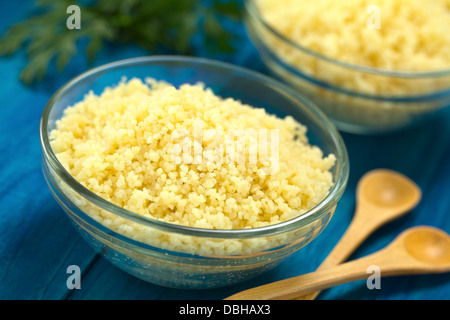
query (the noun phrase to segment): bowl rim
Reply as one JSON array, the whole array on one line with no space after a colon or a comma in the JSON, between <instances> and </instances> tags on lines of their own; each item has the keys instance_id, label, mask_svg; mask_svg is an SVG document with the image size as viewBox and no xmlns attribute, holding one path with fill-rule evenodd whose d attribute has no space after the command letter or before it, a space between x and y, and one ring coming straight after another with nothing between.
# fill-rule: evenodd
<instances>
[{"instance_id":1,"label":"bowl rim","mask_svg":"<svg viewBox=\"0 0 450 320\"><path fill-rule=\"evenodd\" d=\"M344 62L310 49L299 44L288 38L272 27L262 16L255 3L258 0L245 0L244 6L247 12L251 14L255 18L267 29L278 38L289 45L295 48L319 59L356 71L374 74L377 75L394 77L405 78L430 78L450 76L450 67L446 69L425 71L392 70L372 67Z\"/></svg>"},{"instance_id":2,"label":"bowl rim","mask_svg":"<svg viewBox=\"0 0 450 320\"><path fill-rule=\"evenodd\" d=\"M98 66L88 70L76 76L67 82L52 95L43 110L40 121L39 129L41 149L43 158L61 180L79 195L100 208L114 214L143 225L156 228L160 230L186 235L214 238L249 238L272 235L293 230L307 225L319 219L335 207L346 188L349 176L349 161L346 146L338 130L322 111L307 99L299 95L282 83L270 77L258 72L226 62L206 58L175 55L154 55L124 59ZM75 85L80 83L93 76L123 68L135 66L142 64L159 64L200 65L222 71L237 73L257 81L265 83L291 96L302 104L322 123L336 148L338 153L336 154L337 178L332 188L325 198L313 208L305 213L292 219L279 223L261 227L245 229L211 229L192 227L170 223L140 215L136 213L129 211L102 198L78 182L62 165L57 158L51 147L48 132L49 115L55 103L68 91Z\"/></svg>"}]
</instances>

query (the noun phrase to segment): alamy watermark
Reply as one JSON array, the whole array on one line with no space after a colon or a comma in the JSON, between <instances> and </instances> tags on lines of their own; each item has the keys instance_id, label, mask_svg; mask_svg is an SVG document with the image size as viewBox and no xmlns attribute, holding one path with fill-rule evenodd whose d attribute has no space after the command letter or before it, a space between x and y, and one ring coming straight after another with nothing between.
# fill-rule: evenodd
<instances>
[{"instance_id":1,"label":"alamy watermark","mask_svg":"<svg viewBox=\"0 0 450 320\"><path fill-rule=\"evenodd\" d=\"M66 25L69 30L77 29L81 29L81 11L79 6L75 5L71 5L67 7L66 13L71 14L66 21ZM366 10L367 14L371 14L370 15L367 20L367 29L381 29L381 11L379 6L375 5L369 5Z\"/></svg>"},{"instance_id":2,"label":"alamy watermark","mask_svg":"<svg viewBox=\"0 0 450 320\"><path fill-rule=\"evenodd\" d=\"M67 288L71 290L76 289L81 289L81 274L80 267L76 265L69 265L66 270L66 274L72 274L67 278L66 283Z\"/></svg>"},{"instance_id":3,"label":"alamy watermark","mask_svg":"<svg viewBox=\"0 0 450 320\"><path fill-rule=\"evenodd\" d=\"M379 266L375 265L371 265L366 269L366 273L371 274L367 279L366 281L366 285L369 290L377 289L381 289L381 270Z\"/></svg>"},{"instance_id":4,"label":"alamy watermark","mask_svg":"<svg viewBox=\"0 0 450 320\"><path fill-rule=\"evenodd\" d=\"M71 15L66 19L66 25L69 30L77 29L81 29L81 11L79 6L75 5L71 5L67 7L66 12L66 13Z\"/></svg>"},{"instance_id":5,"label":"alamy watermark","mask_svg":"<svg viewBox=\"0 0 450 320\"><path fill-rule=\"evenodd\" d=\"M194 121L193 133L186 129L179 129L172 132L172 140L174 144L172 155L172 160L177 164L204 164L215 163L258 164L261 170L263 175L271 175L277 173L279 169L279 129L255 129L251 128L243 129L229 129L224 132L220 130L212 129L203 130L203 126L201 121Z\"/></svg>"},{"instance_id":6,"label":"alamy watermark","mask_svg":"<svg viewBox=\"0 0 450 320\"><path fill-rule=\"evenodd\" d=\"M370 15L367 20L367 28L370 29L381 29L381 11L379 6L375 5L370 5L369 7L368 5L366 12Z\"/></svg>"},{"instance_id":7,"label":"alamy watermark","mask_svg":"<svg viewBox=\"0 0 450 320\"><path fill-rule=\"evenodd\" d=\"M366 279L366 285L369 290L377 289L381 289L381 270L379 266L375 265L371 265L366 268L366 273L371 275ZM77 289L81 289L81 274L80 267L76 265L69 265L66 270L66 273L71 275L66 279L66 285L68 289L72 290Z\"/></svg>"}]
</instances>

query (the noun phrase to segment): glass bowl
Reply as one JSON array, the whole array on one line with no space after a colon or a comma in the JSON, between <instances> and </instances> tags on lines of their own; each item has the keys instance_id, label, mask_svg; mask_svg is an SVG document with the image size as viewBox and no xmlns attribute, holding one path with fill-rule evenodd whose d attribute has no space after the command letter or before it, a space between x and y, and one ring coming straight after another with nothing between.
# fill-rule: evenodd
<instances>
[{"instance_id":1,"label":"glass bowl","mask_svg":"<svg viewBox=\"0 0 450 320\"><path fill-rule=\"evenodd\" d=\"M285 258L304 246L319 235L331 218L347 184L349 169L347 152L341 136L335 127L318 108L280 83L260 74L228 64L199 58L160 56L129 59L108 64L83 73L66 84L54 94L44 109L40 124L40 134L44 175L52 193L82 237L100 254L119 268L141 279L159 285L177 288L211 288L229 285L251 278L277 265ZM308 127L308 137L311 143L321 148L325 154L334 153L337 161L332 169L333 186L326 198L310 211L291 220L265 227L237 230L224 230L193 228L164 222L130 212L101 198L81 185L61 165L51 148L49 134L67 107L79 101L90 91L101 93L105 87L117 84L124 76L130 79L134 77L144 79L148 77L169 82L176 86L181 84L202 82L219 96L235 98L254 106L266 108L268 112L281 116L290 115Z\"/></svg>"},{"instance_id":2,"label":"glass bowl","mask_svg":"<svg viewBox=\"0 0 450 320\"><path fill-rule=\"evenodd\" d=\"M395 132L425 122L438 114L445 107L450 106L450 69L430 72L400 72L384 70L349 64L336 60L313 51L294 42L283 35L265 21L257 6L257 0L245 0L245 23L249 36L259 52L263 61L273 75L281 79L318 106L341 131L359 134L379 134Z\"/></svg>"}]
</instances>

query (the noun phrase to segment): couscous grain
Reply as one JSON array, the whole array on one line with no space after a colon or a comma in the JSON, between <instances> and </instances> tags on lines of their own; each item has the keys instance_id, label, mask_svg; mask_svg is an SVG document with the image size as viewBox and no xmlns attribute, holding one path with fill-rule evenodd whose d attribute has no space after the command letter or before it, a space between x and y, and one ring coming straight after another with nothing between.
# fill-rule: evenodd
<instances>
[{"instance_id":1,"label":"couscous grain","mask_svg":"<svg viewBox=\"0 0 450 320\"><path fill-rule=\"evenodd\" d=\"M99 95L89 94L80 102L67 108L50 135L52 148L63 166L81 184L106 200L137 214L171 223L200 228L217 229L241 229L261 227L288 220L311 209L325 198L333 184L331 170L335 162L335 156L331 154L325 156L318 147L310 145L306 136L306 128L289 116L283 119L230 98L221 98L202 84L174 86L149 79L146 83L138 79L123 80L116 86L107 88ZM232 141L237 148L245 151L242 155L245 161L230 161L230 148L220 148L230 130L266 130L267 146L274 145L278 148L251 155L251 146L256 143L253 135L244 135L245 139L235 136ZM126 230L127 226L116 222L113 216L100 213L95 217L108 227L112 227L136 239L152 239L156 236L142 231ZM277 169L270 171L270 161L276 159ZM198 154L180 151L195 151L195 147L203 153ZM168 239L159 239L160 245L164 247ZM117 222L125 219L117 217ZM276 130L277 135L269 134ZM222 157L218 157L223 149Z\"/></svg>"}]
</instances>

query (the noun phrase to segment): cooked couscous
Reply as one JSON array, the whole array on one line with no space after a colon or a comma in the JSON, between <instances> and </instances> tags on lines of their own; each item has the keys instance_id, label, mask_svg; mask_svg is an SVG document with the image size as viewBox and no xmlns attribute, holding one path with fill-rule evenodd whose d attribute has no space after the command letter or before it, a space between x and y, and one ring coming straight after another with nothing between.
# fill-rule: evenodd
<instances>
[{"instance_id":1,"label":"cooked couscous","mask_svg":"<svg viewBox=\"0 0 450 320\"><path fill-rule=\"evenodd\" d=\"M389 70L421 71L426 70L438 70L450 68L450 6L450 0L322 0L308 1L286 0L255 0L265 20L277 30L290 39L299 44L320 54L351 64Z\"/></svg>"},{"instance_id":2,"label":"cooked couscous","mask_svg":"<svg viewBox=\"0 0 450 320\"><path fill-rule=\"evenodd\" d=\"M324 155L318 147L309 144L306 135L306 128L289 116L283 119L268 114L265 110L252 107L230 98L221 98L201 84L185 84L177 88L167 83L150 80L145 83L138 79L132 79L106 89L99 95L90 92L82 101L66 109L63 116L56 124L56 129L51 132L51 145L58 159L73 177L88 189L110 202L138 214L167 222L200 228L223 229L239 229L260 227L290 219L309 210L320 202L328 193L333 184L330 168L334 165L335 155ZM230 161L228 147L224 151L223 158L208 158L205 152L213 150L217 153L220 148L212 149L212 138L207 134L212 132L222 139L229 131L249 128L277 132L267 144L277 144L277 158L272 154L275 149L265 155L258 148L257 161L249 161L249 146L255 143L248 135L243 141L237 137L233 138L235 144L245 150L246 161ZM100 213L95 218L107 226L119 229L136 239L142 240L146 234L133 234L129 227L120 224L125 219ZM186 141L192 141L192 151L196 145L204 151L201 159L195 159L196 153L179 153ZM278 160L276 170L267 170L274 159ZM197 131L199 124L202 130L200 137Z\"/></svg>"},{"instance_id":3,"label":"cooked couscous","mask_svg":"<svg viewBox=\"0 0 450 320\"><path fill-rule=\"evenodd\" d=\"M448 95L438 95L450 89L450 77L444 71L450 68L450 0L323 0L307 1L285 0L249 0L255 7L259 15L251 14L248 23L250 34L262 49L263 59L272 71L298 89L321 108L342 130L356 132L382 132L405 127L437 109L448 106ZM400 71L413 76L399 75ZM418 73L423 73L422 77L413 75ZM269 28L284 36L280 37ZM385 71L366 71L369 69ZM291 42L281 39L286 37ZM439 70L439 75L432 74ZM423 96L431 97L422 100ZM299 49L298 45L306 49Z\"/></svg>"}]
</instances>

